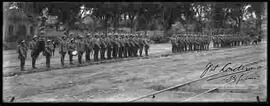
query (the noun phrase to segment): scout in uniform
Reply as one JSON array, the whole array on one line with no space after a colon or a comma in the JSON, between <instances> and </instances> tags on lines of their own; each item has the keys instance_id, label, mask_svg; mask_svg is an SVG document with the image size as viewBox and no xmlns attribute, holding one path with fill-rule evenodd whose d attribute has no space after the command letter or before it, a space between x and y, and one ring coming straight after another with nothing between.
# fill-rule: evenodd
<instances>
[{"instance_id":1,"label":"scout in uniform","mask_svg":"<svg viewBox=\"0 0 270 106\"><path fill-rule=\"evenodd\" d=\"M134 50L135 55L137 58L138 54L140 45L139 46L138 34L136 34L136 35L133 39L136 45L135 49Z\"/></svg>"},{"instance_id":2,"label":"scout in uniform","mask_svg":"<svg viewBox=\"0 0 270 106\"><path fill-rule=\"evenodd\" d=\"M141 35L140 34L138 39L139 45L139 55L142 56L143 46L144 48L144 43Z\"/></svg>"},{"instance_id":3,"label":"scout in uniform","mask_svg":"<svg viewBox=\"0 0 270 106\"><path fill-rule=\"evenodd\" d=\"M52 55L53 49L53 45L51 41L52 40L47 40L47 42L45 44L45 49L43 53L43 54L46 58L46 64L47 68L50 68L50 59Z\"/></svg>"},{"instance_id":4,"label":"scout in uniform","mask_svg":"<svg viewBox=\"0 0 270 106\"><path fill-rule=\"evenodd\" d=\"M149 39L147 38L147 34L144 39L143 37L144 49L146 57L147 55L148 57L148 52L150 47L149 43Z\"/></svg>"},{"instance_id":5,"label":"scout in uniform","mask_svg":"<svg viewBox=\"0 0 270 106\"><path fill-rule=\"evenodd\" d=\"M127 58L128 56L128 51L130 44L129 46L128 37L129 36L125 35L124 36L123 40L125 44L124 51L124 57Z\"/></svg>"},{"instance_id":6,"label":"scout in uniform","mask_svg":"<svg viewBox=\"0 0 270 106\"><path fill-rule=\"evenodd\" d=\"M38 49L38 36L36 35L34 35L33 40L29 43L29 47L31 51L32 63L32 68L35 69L36 69L35 65L37 57L38 57L39 53L37 49Z\"/></svg>"},{"instance_id":7,"label":"scout in uniform","mask_svg":"<svg viewBox=\"0 0 270 106\"><path fill-rule=\"evenodd\" d=\"M176 48L176 52L180 52L181 40L179 36L180 35L177 35L176 40L177 43Z\"/></svg>"},{"instance_id":8,"label":"scout in uniform","mask_svg":"<svg viewBox=\"0 0 270 106\"><path fill-rule=\"evenodd\" d=\"M114 59L116 59L117 58L118 50L120 46L119 42L117 40L117 34L115 34L112 41L113 47L113 54L112 54Z\"/></svg>"},{"instance_id":9,"label":"scout in uniform","mask_svg":"<svg viewBox=\"0 0 270 106\"><path fill-rule=\"evenodd\" d=\"M94 61L98 61L98 57L99 51L101 47L100 46L100 42L98 38L98 35L95 35L95 38L93 39L93 43L94 57Z\"/></svg>"},{"instance_id":10,"label":"scout in uniform","mask_svg":"<svg viewBox=\"0 0 270 106\"><path fill-rule=\"evenodd\" d=\"M71 39L68 45L68 51L70 63L72 66L73 62L72 64L73 59L73 55L72 52L76 50L76 43L74 42L74 38L71 38Z\"/></svg>"},{"instance_id":11,"label":"scout in uniform","mask_svg":"<svg viewBox=\"0 0 270 106\"><path fill-rule=\"evenodd\" d=\"M79 34L78 39L76 43L76 47L78 54L78 58L79 64L82 64L82 56L85 50L85 44L82 39L82 36L80 35Z\"/></svg>"},{"instance_id":12,"label":"scout in uniform","mask_svg":"<svg viewBox=\"0 0 270 106\"><path fill-rule=\"evenodd\" d=\"M91 45L92 47L91 43L90 39L91 41L90 36L90 34L87 34L85 40L84 38L85 48L85 52L86 52L85 56L86 62L89 62L90 60L90 54L92 50L92 49Z\"/></svg>"},{"instance_id":13,"label":"scout in uniform","mask_svg":"<svg viewBox=\"0 0 270 106\"><path fill-rule=\"evenodd\" d=\"M24 70L25 61L27 57L27 50L28 50L27 46L24 39L23 41L22 39L21 43L20 41L17 47L17 53L19 54L18 57L20 59L21 65L20 63L21 71L25 71Z\"/></svg>"},{"instance_id":14,"label":"scout in uniform","mask_svg":"<svg viewBox=\"0 0 270 106\"><path fill-rule=\"evenodd\" d=\"M110 33L109 36L105 38L106 43L107 47L107 59L111 59L111 56L113 48L111 41L112 43L111 39L112 41L112 37Z\"/></svg>"},{"instance_id":15,"label":"scout in uniform","mask_svg":"<svg viewBox=\"0 0 270 106\"><path fill-rule=\"evenodd\" d=\"M172 49L172 53L176 53L176 37L174 35L171 39Z\"/></svg>"},{"instance_id":16,"label":"scout in uniform","mask_svg":"<svg viewBox=\"0 0 270 106\"><path fill-rule=\"evenodd\" d=\"M130 34L128 38L129 45L130 45L128 49L128 53L129 57L133 57L133 53L131 52L133 52L134 42L132 40L132 36L134 35Z\"/></svg>"},{"instance_id":17,"label":"scout in uniform","mask_svg":"<svg viewBox=\"0 0 270 106\"><path fill-rule=\"evenodd\" d=\"M120 58L124 57L123 56L123 52L124 54L123 50L124 52L124 45L125 47L122 37L123 36L119 34L119 36L117 40L119 43L118 56Z\"/></svg>"},{"instance_id":18,"label":"scout in uniform","mask_svg":"<svg viewBox=\"0 0 270 106\"><path fill-rule=\"evenodd\" d=\"M107 47L105 46L107 46L105 40L105 35L102 35L100 39L100 54L101 60L104 60L105 58L105 52Z\"/></svg>"},{"instance_id":19,"label":"scout in uniform","mask_svg":"<svg viewBox=\"0 0 270 106\"><path fill-rule=\"evenodd\" d=\"M64 66L64 60L65 56L68 51L68 43L66 37L67 36L62 36L62 40L60 42L59 52L61 56L61 65Z\"/></svg>"}]
</instances>

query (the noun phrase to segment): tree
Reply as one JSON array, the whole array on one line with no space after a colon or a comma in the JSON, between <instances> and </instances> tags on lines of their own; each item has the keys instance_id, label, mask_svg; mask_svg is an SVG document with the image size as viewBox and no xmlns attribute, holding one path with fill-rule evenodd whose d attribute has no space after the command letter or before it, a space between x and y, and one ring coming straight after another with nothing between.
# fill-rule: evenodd
<instances>
[{"instance_id":1,"label":"tree","mask_svg":"<svg viewBox=\"0 0 270 106\"><path fill-rule=\"evenodd\" d=\"M183 6L184 5L189 3L184 3L178 2L174 3L168 2L163 3L157 2L159 3L154 3L158 5L157 11L163 11L159 13L158 16L160 17L160 21L163 26L164 36L170 36L170 34L168 34L168 30L171 28L172 24L173 24L178 20L181 15L183 11L181 11L181 10Z\"/></svg>"},{"instance_id":2,"label":"tree","mask_svg":"<svg viewBox=\"0 0 270 106\"><path fill-rule=\"evenodd\" d=\"M201 33L203 32L203 28L206 26L207 22L210 22L207 20L210 20L211 12L211 7L210 3L200 2L195 2L197 3L192 3L191 5L192 11L189 12L193 12L194 18L193 16L194 20L192 21L194 21L196 25L195 30L195 32L199 32Z\"/></svg>"},{"instance_id":3,"label":"tree","mask_svg":"<svg viewBox=\"0 0 270 106\"><path fill-rule=\"evenodd\" d=\"M151 24L150 26L151 22L152 24L156 24L154 23L152 23L156 19L156 15L160 12L158 11L157 11L156 7L158 6L153 4L148 3L144 3L143 5L142 3L142 7L139 12L137 20L139 21L137 21L138 23L138 28L145 31L145 34L147 33L146 31L152 29L150 28Z\"/></svg>"},{"instance_id":4,"label":"tree","mask_svg":"<svg viewBox=\"0 0 270 106\"><path fill-rule=\"evenodd\" d=\"M248 12L253 13L254 12L256 16L256 27L259 32L261 32L262 27L261 29L261 27L263 19L262 17L263 15L264 9L265 11L264 3L262 2L250 2L249 4L251 5L250 8L247 9Z\"/></svg>"}]
</instances>

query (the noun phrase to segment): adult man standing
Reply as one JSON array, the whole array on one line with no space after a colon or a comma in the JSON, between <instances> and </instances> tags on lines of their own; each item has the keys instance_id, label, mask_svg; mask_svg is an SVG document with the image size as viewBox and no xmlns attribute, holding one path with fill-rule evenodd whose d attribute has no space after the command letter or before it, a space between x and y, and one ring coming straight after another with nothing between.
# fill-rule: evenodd
<instances>
[{"instance_id":1,"label":"adult man standing","mask_svg":"<svg viewBox=\"0 0 270 106\"><path fill-rule=\"evenodd\" d=\"M32 68L35 69L37 68L35 66L36 60L39 54L38 47L38 36L36 35L34 35L33 40L29 43L29 47L31 50L32 64Z\"/></svg>"},{"instance_id":2,"label":"adult man standing","mask_svg":"<svg viewBox=\"0 0 270 106\"><path fill-rule=\"evenodd\" d=\"M144 48L144 43L141 35L137 36L140 38L138 38L139 46L139 52L140 56L142 56L143 46Z\"/></svg>"},{"instance_id":3,"label":"adult man standing","mask_svg":"<svg viewBox=\"0 0 270 106\"><path fill-rule=\"evenodd\" d=\"M149 44L149 40L147 36L147 34L143 39L144 47L146 57L147 55L148 57L148 52L150 47Z\"/></svg>"},{"instance_id":4,"label":"adult man standing","mask_svg":"<svg viewBox=\"0 0 270 106\"><path fill-rule=\"evenodd\" d=\"M62 38L60 42L59 52L61 56L61 65L64 66L64 60L65 56L68 51L68 43L65 35L63 36L62 37Z\"/></svg>"},{"instance_id":5,"label":"adult man standing","mask_svg":"<svg viewBox=\"0 0 270 106\"><path fill-rule=\"evenodd\" d=\"M80 35L79 34L78 39L76 43L76 47L78 54L78 58L79 64L82 64L82 56L85 50L85 44L82 39L82 36Z\"/></svg>"},{"instance_id":6,"label":"adult man standing","mask_svg":"<svg viewBox=\"0 0 270 106\"><path fill-rule=\"evenodd\" d=\"M28 49L25 43L25 40L23 40L20 42L19 43L17 47L17 53L19 54L18 58L20 59L21 65L20 63L21 71L25 71L24 70L25 61L27 57L27 51Z\"/></svg>"},{"instance_id":7,"label":"adult man standing","mask_svg":"<svg viewBox=\"0 0 270 106\"><path fill-rule=\"evenodd\" d=\"M43 53L43 54L46 58L46 64L47 68L50 68L50 59L52 55L53 50L54 48L52 43L51 40L47 40L47 42L45 44L45 49Z\"/></svg>"},{"instance_id":8,"label":"adult man standing","mask_svg":"<svg viewBox=\"0 0 270 106\"><path fill-rule=\"evenodd\" d=\"M90 54L92 50L92 46L91 41L90 34L87 34L86 39L84 39L85 47L86 54L85 55L86 61L89 62L90 60Z\"/></svg>"},{"instance_id":9,"label":"adult man standing","mask_svg":"<svg viewBox=\"0 0 270 106\"><path fill-rule=\"evenodd\" d=\"M94 57L94 61L98 61L98 57L99 51L101 47L100 46L100 42L98 38L98 35L95 35L95 38L93 39L93 43Z\"/></svg>"},{"instance_id":10,"label":"adult man standing","mask_svg":"<svg viewBox=\"0 0 270 106\"><path fill-rule=\"evenodd\" d=\"M113 58L116 59L117 58L118 50L120 46L119 42L117 40L117 34L115 34L112 41L113 49Z\"/></svg>"},{"instance_id":11,"label":"adult man standing","mask_svg":"<svg viewBox=\"0 0 270 106\"><path fill-rule=\"evenodd\" d=\"M130 44L128 53L129 57L132 57L136 55L134 55L135 53L134 52L135 44L133 40L133 36L135 35L131 34L130 35L128 39L129 44Z\"/></svg>"},{"instance_id":12,"label":"adult man standing","mask_svg":"<svg viewBox=\"0 0 270 106\"><path fill-rule=\"evenodd\" d=\"M111 42L112 38L112 36L110 33L108 38L107 36L105 39L107 46L107 59L111 59L111 54L113 49L112 40Z\"/></svg>"},{"instance_id":13,"label":"adult man standing","mask_svg":"<svg viewBox=\"0 0 270 106\"><path fill-rule=\"evenodd\" d=\"M69 44L68 45L68 51L70 63L72 66L73 62L72 64L73 58L72 60L73 56L72 52L75 51L76 47L76 45L74 41L74 38L71 38L71 40Z\"/></svg>"},{"instance_id":14,"label":"adult man standing","mask_svg":"<svg viewBox=\"0 0 270 106\"><path fill-rule=\"evenodd\" d=\"M176 53L176 49L177 51L176 46L177 44L176 35L173 35L170 39L172 46L172 53Z\"/></svg>"},{"instance_id":15,"label":"adult man standing","mask_svg":"<svg viewBox=\"0 0 270 106\"><path fill-rule=\"evenodd\" d=\"M125 54L126 53L125 50L127 46L127 45L124 33L121 35L122 48L121 46L122 53L122 57L126 58L124 57L126 57Z\"/></svg>"},{"instance_id":16,"label":"adult man standing","mask_svg":"<svg viewBox=\"0 0 270 106\"><path fill-rule=\"evenodd\" d=\"M134 54L135 57L138 57L139 43L138 38L138 34L135 34L135 35L133 39L134 43L135 43Z\"/></svg>"},{"instance_id":17,"label":"adult man standing","mask_svg":"<svg viewBox=\"0 0 270 106\"><path fill-rule=\"evenodd\" d=\"M119 34L118 37L117 41L119 42L119 46L118 53L119 58L122 58L123 56L124 51L123 53L124 46L124 43L122 38L122 34Z\"/></svg>"},{"instance_id":18,"label":"adult man standing","mask_svg":"<svg viewBox=\"0 0 270 106\"><path fill-rule=\"evenodd\" d=\"M123 39L124 43L125 43L124 52L124 57L127 58L128 56L128 50L130 46L129 44L128 37L126 34Z\"/></svg>"},{"instance_id":19,"label":"adult man standing","mask_svg":"<svg viewBox=\"0 0 270 106\"><path fill-rule=\"evenodd\" d=\"M105 35L102 35L100 39L100 54L101 60L104 60L105 58L105 53L107 46L105 40Z\"/></svg>"},{"instance_id":20,"label":"adult man standing","mask_svg":"<svg viewBox=\"0 0 270 106\"><path fill-rule=\"evenodd\" d=\"M177 50L175 51L179 52L182 52L183 41L182 36L181 38L178 34L177 39L177 46L176 44Z\"/></svg>"}]
</instances>

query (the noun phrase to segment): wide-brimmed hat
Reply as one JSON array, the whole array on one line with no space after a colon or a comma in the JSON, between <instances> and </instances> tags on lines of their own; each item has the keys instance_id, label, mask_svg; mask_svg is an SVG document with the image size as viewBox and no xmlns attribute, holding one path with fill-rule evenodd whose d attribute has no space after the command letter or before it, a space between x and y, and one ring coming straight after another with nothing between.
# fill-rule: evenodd
<instances>
[{"instance_id":1,"label":"wide-brimmed hat","mask_svg":"<svg viewBox=\"0 0 270 106\"><path fill-rule=\"evenodd\" d=\"M67 34L71 35L74 35L76 33L71 32Z\"/></svg>"},{"instance_id":2,"label":"wide-brimmed hat","mask_svg":"<svg viewBox=\"0 0 270 106\"><path fill-rule=\"evenodd\" d=\"M25 40L21 40L20 43L25 43Z\"/></svg>"},{"instance_id":3,"label":"wide-brimmed hat","mask_svg":"<svg viewBox=\"0 0 270 106\"><path fill-rule=\"evenodd\" d=\"M33 38L37 38L39 36L35 35L34 34Z\"/></svg>"},{"instance_id":4,"label":"wide-brimmed hat","mask_svg":"<svg viewBox=\"0 0 270 106\"><path fill-rule=\"evenodd\" d=\"M65 38L68 36L64 35L60 37Z\"/></svg>"},{"instance_id":5,"label":"wide-brimmed hat","mask_svg":"<svg viewBox=\"0 0 270 106\"><path fill-rule=\"evenodd\" d=\"M82 35L78 35L77 38L82 39L83 36Z\"/></svg>"},{"instance_id":6,"label":"wide-brimmed hat","mask_svg":"<svg viewBox=\"0 0 270 106\"><path fill-rule=\"evenodd\" d=\"M92 34L90 33L85 34L89 36Z\"/></svg>"}]
</instances>

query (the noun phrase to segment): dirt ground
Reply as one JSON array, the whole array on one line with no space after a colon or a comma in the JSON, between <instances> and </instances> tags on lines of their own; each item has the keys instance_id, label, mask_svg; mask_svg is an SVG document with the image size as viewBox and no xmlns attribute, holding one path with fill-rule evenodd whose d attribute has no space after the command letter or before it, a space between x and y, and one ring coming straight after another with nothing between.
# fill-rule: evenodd
<instances>
[{"instance_id":1,"label":"dirt ground","mask_svg":"<svg viewBox=\"0 0 270 106\"><path fill-rule=\"evenodd\" d=\"M164 55L159 57L142 59L137 59L126 61L105 64L89 65L89 66L58 69L47 71L11 76L4 76L9 73L19 71L19 69L13 67L19 65L16 52L11 50L3 52L3 71L4 75L3 80L3 99L7 102L13 97L15 97L15 102L89 102L125 102L156 91L199 78L206 66L210 62L216 64L224 65L230 61L234 67L235 66L261 60L265 60L262 62L254 66L262 66L258 73L260 77L256 79L250 79L242 81L238 84L244 86L239 90L233 90L236 92L222 90L205 94L188 101L220 101L225 102L236 101L240 101L244 102L249 101L256 101L256 96L260 97L262 101L266 99L266 72L267 68L266 63L266 53L267 43L263 42L262 44L257 45L243 46L231 48L213 49L206 51L181 53L176 55ZM196 90L179 90L167 91L157 95L154 99L149 97L139 100L139 102L145 101L150 102L180 102L201 92L196 87ZM150 50L150 56L156 55L167 54L171 52L171 44L152 44ZM60 65L60 60L58 52L56 51L51 63L55 63L55 66ZM40 55L37 65L38 68L46 67L44 57ZM31 59L28 54L27 66L26 69L31 69ZM250 85L255 86L255 88L249 88ZM240 91L246 91L245 88L249 90L245 93Z\"/></svg>"}]
</instances>

